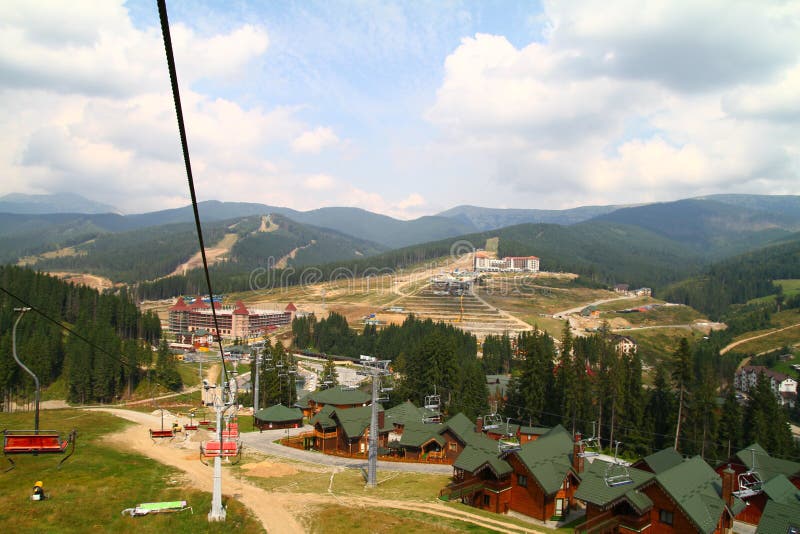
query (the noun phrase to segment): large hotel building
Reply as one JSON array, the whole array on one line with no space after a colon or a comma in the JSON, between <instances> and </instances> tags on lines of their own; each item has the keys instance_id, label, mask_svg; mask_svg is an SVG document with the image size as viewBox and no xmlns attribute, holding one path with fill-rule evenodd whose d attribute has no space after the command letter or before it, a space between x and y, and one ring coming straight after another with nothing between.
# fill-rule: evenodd
<instances>
[{"instance_id":1,"label":"large hotel building","mask_svg":"<svg viewBox=\"0 0 800 534\"><path fill-rule=\"evenodd\" d=\"M219 302L215 304L218 323L220 331L219 335L223 337L240 338L259 336L276 327L289 324L296 309L292 304L288 305L284 311L264 310L249 310L241 301L237 301L235 306L222 306ZM187 304L183 298L178 298L176 302L169 310L169 332L176 334L180 334L203 330L216 335L212 313L210 305L198 297L191 304Z\"/></svg>"}]
</instances>

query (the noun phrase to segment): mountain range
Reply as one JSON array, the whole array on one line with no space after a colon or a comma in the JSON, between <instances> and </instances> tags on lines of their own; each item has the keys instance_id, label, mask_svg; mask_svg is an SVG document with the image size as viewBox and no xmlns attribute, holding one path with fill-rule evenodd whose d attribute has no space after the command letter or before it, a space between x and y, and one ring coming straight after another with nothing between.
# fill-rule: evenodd
<instances>
[{"instance_id":1,"label":"mountain range","mask_svg":"<svg viewBox=\"0 0 800 534\"><path fill-rule=\"evenodd\" d=\"M568 268L605 273L604 279L622 279L634 272L647 272L648 265L656 269L641 281L665 282L676 279L688 269L746 252L800 231L800 196L736 195L713 195L705 197L632 206L587 206L563 210L505 209L459 206L431 216L405 221L357 208L332 207L303 211L254 203L209 201L198 203L208 247L230 234L239 236L230 251L224 253L224 259L244 267L256 265L266 257L280 258L294 251L287 265L311 265L362 258L403 247L409 251L392 257L421 257L414 247L432 251L457 238L474 239L479 247L485 237L500 236L501 253L542 256L544 268ZM132 215L113 213L31 213L48 202L39 195L27 202L23 194L0 198L0 209L17 209L13 212L0 213L0 263L13 263L25 257L39 268L102 270L116 280L150 279L168 274L195 250L192 206ZM124 270L123 265L133 254L159 267ZM265 215L271 215L278 232L258 232ZM75 201L75 211L84 206L94 206L90 201Z\"/></svg>"}]
</instances>

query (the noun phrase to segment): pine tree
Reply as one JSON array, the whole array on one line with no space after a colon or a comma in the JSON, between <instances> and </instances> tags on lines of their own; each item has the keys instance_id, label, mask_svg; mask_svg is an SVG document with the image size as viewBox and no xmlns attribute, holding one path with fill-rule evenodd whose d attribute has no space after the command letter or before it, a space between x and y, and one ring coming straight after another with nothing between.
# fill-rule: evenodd
<instances>
[{"instance_id":1,"label":"pine tree","mask_svg":"<svg viewBox=\"0 0 800 534\"><path fill-rule=\"evenodd\" d=\"M649 396L649 400L645 409L645 428L652 429L653 438L651 444L653 450L660 450L672 442L671 438L674 434L674 410L676 401L669 385L664 367L659 365L655 368L654 386Z\"/></svg>"},{"instance_id":2,"label":"pine tree","mask_svg":"<svg viewBox=\"0 0 800 534\"><path fill-rule=\"evenodd\" d=\"M674 448L678 451L680 438L684 407L686 400L686 389L692 380L694 368L691 351L688 342L687 338L682 338L671 363L671 375L679 392L678 399L678 412L676 424L677 424L675 437Z\"/></svg>"},{"instance_id":3,"label":"pine tree","mask_svg":"<svg viewBox=\"0 0 800 534\"><path fill-rule=\"evenodd\" d=\"M730 457L732 452L740 449L744 444L742 441L742 409L736 397L736 393L733 387L728 387L719 423L719 432L718 434L721 445L725 446L725 458Z\"/></svg>"}]
</instances>

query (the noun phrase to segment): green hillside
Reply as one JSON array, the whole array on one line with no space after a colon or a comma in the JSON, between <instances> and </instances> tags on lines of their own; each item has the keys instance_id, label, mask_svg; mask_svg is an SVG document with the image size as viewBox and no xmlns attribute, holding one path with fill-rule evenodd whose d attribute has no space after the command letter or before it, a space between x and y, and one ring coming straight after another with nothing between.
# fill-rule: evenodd
<instances>
[{"instance_id":1,"label":"green hillside","mask_svg":"<svg viewBox=\"0 0 800 534\"><path fill-rule=\"evenodd\" d=\"M718 317L733 304L743 304L752 299L775 293L777 289L772 280L800 278L800 234L796 234L774 244L722 261L710 266L701 274L666 288L660 295L664 299L685 304L709 314L713 317Z\"/></svg>"},{"instance_id":2,"label":"green hillside","mask_svg":"<svg viewBox=\"0 0 800 534\"><path fill-rule=\"evenodd\" d=\"M34 264L36 268L48 270L66 270L98 274L116 281L131 283L154 279L168 275L199 251L195 226L191 223L174 223L115 233L105 233L92 240L75 246L73 255L41 259ZM347 236L338 232L297 223L279 215L272 215L273 231L259 231L262 224L262 215L204 223L203 233L207 249L214 246L228 234L235 234L235 244L224 258L240 270L247 271L260 266L274 265L286 256L293 255L283 261L288 266L298 266L370 256L386 250L379 245Z\"/></svg>"},{"instance_id":3,"label":"green hillside","mask_svg":"<svg viewBox=\"0 0 800 534\"><path fill-rule=\"evenodd\" d=\"M672 202L660 203L623 209L597 217L595 221L606 221L641 227L689 247L711 259L719 259L748 251L800 229L800 208L793 217L790 212L770 211L759 208L760 204L750 203L753 207L739 206L707 199L689 199Z\"/></svg>"}]
</instances>

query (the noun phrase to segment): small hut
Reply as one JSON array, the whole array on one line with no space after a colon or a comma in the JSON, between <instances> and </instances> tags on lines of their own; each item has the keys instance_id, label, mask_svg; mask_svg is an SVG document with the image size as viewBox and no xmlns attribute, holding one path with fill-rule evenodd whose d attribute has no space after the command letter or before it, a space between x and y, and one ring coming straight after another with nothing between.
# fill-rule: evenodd
<instances>
[{"instance_id":1,"label":"small hut","mask_svg":"<svg viewBox=\"0 0 800 534\"><path fill-rule=\"evenodd\" d=\"M259 428L260 431L274 429L299 428L303 423L303 414L301 410L297 408L289 408L281 404L277 404L267 408L259 410L254 414L254 426Z\"/></svg>"}]
</instances>

